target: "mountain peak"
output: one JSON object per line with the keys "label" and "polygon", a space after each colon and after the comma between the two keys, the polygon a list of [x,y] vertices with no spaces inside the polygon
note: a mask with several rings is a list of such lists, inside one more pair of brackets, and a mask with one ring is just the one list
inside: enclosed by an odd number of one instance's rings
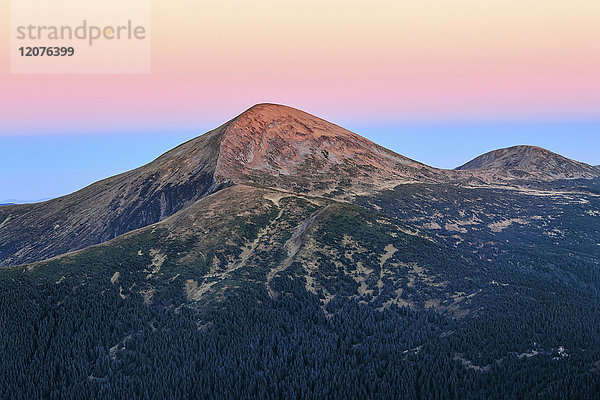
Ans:
{"label": "mountain peak", "polygon": [[482,155],[457,168],[457,170],[482,170],[502,172],[522,178],[528,175],[532,176],[536,176],[543,180],[550,179],[566,179],[593,178],[599,175],[597,170],[593,167],[584,163],[572,160],[546,149],[537,146],[523,145],[517,145],[492,151]]}
{"label": "mountain peak", "polygon": [[257,104],[229,122],[221,139],[219,156],[215,173],[216,177],[238,183],[251,182],[293,190],[327,192],[358,184],[377,185],[389,180],[411,181],[429,176],[434,169],[397,154],[339,126],[295,108],[273,104]]}
{"label": "mountain peak", "polygon": [[[250,133],[259,135],[272,134],[275,127],[279,134],[285,133],[289,135],[297,134],[303,136],[323,136],[338,135],[342,134],[348,136],[361,137],[339,126],[301,110],[289,106],[271,103],[260,103],[253,106],[239,115],[230,122],[230,133],[242,133],[246,134]],[[283,127],[280,124],[286,123],[292,126]]]}
{"label": "mountain peak", "polygon": [[285,105],[273,103],[257,103],[242,113],[235,119],[242,117],[250,117],[260,119],[268,120],[276,118],[282,115],[287,115],[294,114],[300,117],[309,117],[318,118],[308,113],[293,107]]}

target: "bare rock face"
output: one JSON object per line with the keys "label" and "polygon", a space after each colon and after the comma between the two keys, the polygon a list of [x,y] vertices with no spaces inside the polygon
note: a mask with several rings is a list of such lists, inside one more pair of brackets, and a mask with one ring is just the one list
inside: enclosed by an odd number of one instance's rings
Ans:
{"label": "bare rock face", "polygon": [[237,183],[249,182],[296,191],[326,193],[334,191],[341,192],[351,187],[384,185],[387,181],[397,183],[420,181],[432,181],[440,175],[440,171],[397,154],[345,129],[297,109],[273,104],[260,104],[250,109],[231,122],[224,133],[215,174],[218,179],[231,180]]}
{"label": "bare rock face", "polygon": [[503,174],[508,178],[533,178],[543,181],[562,179],[590,179],[600,176],[598,169],[584,163],[572,160],[542,148],[533,146],[516,146],[488,152],[457,168],[457,170],[484,173],[492,173]]}

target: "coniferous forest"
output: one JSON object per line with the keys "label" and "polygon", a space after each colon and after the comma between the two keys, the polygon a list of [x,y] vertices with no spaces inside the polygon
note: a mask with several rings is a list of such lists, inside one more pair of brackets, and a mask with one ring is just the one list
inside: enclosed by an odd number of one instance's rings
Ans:
{"label": "coniferous forest", "polygon": [[[0,270],[0,398],[21,399],[51,398],[128,399],[198,398],[209,399],[316,399],[339,398],[372,399],[597,399],[600,392],[600,288],[599,259],[600,225],[587,211],[600,208],[599,200],[588,191],[586,202],[565,202],[490,189],[468,190],[442,185],[410,185],[357,201],[362,207],[292,195],[276,202],[256,200],[239,216],[224,208],[210,219],[195,215],[133,232],[107,243],[46,262]],[[483,220],[462,230],[414,230],[404,221],[450,224],[466,208],[474,215],[461,215],[460,220]],[[553,216],[495,229],[481,229],[492,224],[497,215],[514,219],[538,215]],[[301,242],[292,258],[288,247]]]}

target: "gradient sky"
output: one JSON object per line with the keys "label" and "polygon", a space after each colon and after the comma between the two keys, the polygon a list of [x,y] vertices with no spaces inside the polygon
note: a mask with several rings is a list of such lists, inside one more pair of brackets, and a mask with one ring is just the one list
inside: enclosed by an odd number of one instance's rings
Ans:
{"label": "gradient sky", "polygon": [[[68,193],[96,179],[137,166],[182,141],[222,123],[257,102],[275,102],[297,107],[349,128],[403,154],[440,167],[454,167],[483,152],[511,144],[536,144],[592,164],[600,164],[600,28],[600,0],[428,0],[230,1],[152,0],[152,73],[135,75],[10,75],[9,23],[0,23],[0,95],[0,198],[36,199]],[[0,15],[8,19],[9,1],[0,0]]]}

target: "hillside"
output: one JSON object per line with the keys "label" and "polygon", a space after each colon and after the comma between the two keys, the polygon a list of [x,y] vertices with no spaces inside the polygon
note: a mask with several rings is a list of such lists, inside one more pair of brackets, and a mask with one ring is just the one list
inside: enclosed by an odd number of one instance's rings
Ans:
{"label": "hillside", "polygon": [[225,127],[221,127],[174,149],[147,165],[98,182],[72,194],[37,204],[7,206],[0,208],[0,266],[12,265],[40,260],[109,240],[129,231],[157,222],[207,194],[218,190],[220,184],[214,180],[214,171],[219,149],[217,145]]}
{"label": "hillside", "polygon": [[68,196],[37,204],[0,207],[0,312],[0,363],[0,399],[83,398],[93,399],[230,398],[266,399],[299,398],[415,399],[596,398],[600,388],[600,230],[600,184],[591,167],[538,148],[520,146],[488,153],[453,171],[435,169],[396,154],[334,124],[289,107],[261,103],[218,128],[169,151],[148,165],[94,184]]}
{"label": "hillside", "polygon": [[504,174],[508,177],[519,179],[535,179],[543,181],[565,179],[592,179],[600,176],[598,170],[587,164],[572,160],[543,148],[532,146],[516,146],[492,151],[480,156],[457,168],[457,170],[493,174]]}
{"label": "hillside", "polygon": [[[207,196],[162,221],[95,246],[43,262],[0,270],[0,331],[18,339],[0,345],[0,398],[140,398],[189,397],[197,393],[216,398],[415,398],[433,398],[441,392],[467,399],[533,398],[541,393],[547,398],[593,398],[598,389],[600,279],[596,273],[598,229],[589,219],[600,209],[599,199],[592,195],[550,197],[488,189],[465,189],[452,184],[401,185],[392,191],[357,199],[373,210],[325,198],[248,185],[233,185]],[[221,384],[233,380],[240,385]]]}
{"label": "hillside", "polygon": [[147,165],[93,184],[72,194],[37,204],[3,206],[0,210],[0,267],[38,261],[107,241],[125,233],[160,221],[209,194],[235,184],[252,184],[351,202],[358,196],[371,195],[405,184],[451,183],[468,186],[523,183],[534,185],[567,179],[599,177],[598,169],[539,148],[522,146],[490,152],[452,171],[433,168],[395,153],[343,128],[299,110],[275,104],[259,104],[212,131],[187,142],[166,153]]}
{"label": "hillside", "polygon": [[134,170],[103,180],[72,194],[42,203],[3,207],[0,211],[0,267],[37,261],[106,241],[130,231],[160,221],[204,196],[234,183],[251,183],[337,198],[350,198],[357,193],[364,193],[408,182],[431,182],[441,178],[442,172],[399,155],[342,128],[306,113],[286,106],[264,104],[255,106],[218,128],[171,150],[149,164]]}

